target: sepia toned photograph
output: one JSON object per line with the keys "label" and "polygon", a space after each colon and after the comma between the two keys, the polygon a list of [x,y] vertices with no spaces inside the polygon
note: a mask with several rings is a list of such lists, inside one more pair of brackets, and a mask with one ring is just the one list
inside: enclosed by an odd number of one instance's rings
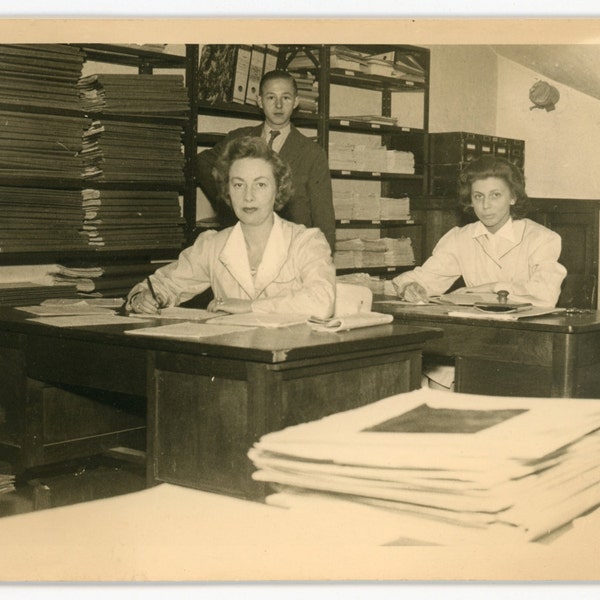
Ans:
{"label": "sepia toned photograph", "polygon": [[0,537],[0,582],[594,581],[600,577],[600,313],[598,306],[600,207],[597,136],[600,129],[600,19],[198,19],[0,20]]}

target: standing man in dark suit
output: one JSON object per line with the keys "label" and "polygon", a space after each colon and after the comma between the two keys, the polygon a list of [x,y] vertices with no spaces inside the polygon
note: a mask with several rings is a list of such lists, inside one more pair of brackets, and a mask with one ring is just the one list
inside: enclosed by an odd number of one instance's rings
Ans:
{"label": "standing man in dark suit", "polygon": [[256,127],[244,127],[229,132],[226,137],[213,148],[199,153],[197,162],[198,183],[216,211],[223,225],[228,225],[236,221],[233,213],[223,204],[219,202],[212,171],[216,157],[226,143],[237,137],[250,135],[263,138],[291,167],[294,191],[292,197],[281,214],[285,219],[311,227],[318,227],[325,235],[333,252],[335,241],[335,220],[332,197],[332,188],[327,157],[323,149],[316,143],[299,132],[290,122],[291,116],[299,102],[296,83],[293,77],[287,72],[276,70],[265,74],[261,80],[257,102],[264,113],[265,123]]}

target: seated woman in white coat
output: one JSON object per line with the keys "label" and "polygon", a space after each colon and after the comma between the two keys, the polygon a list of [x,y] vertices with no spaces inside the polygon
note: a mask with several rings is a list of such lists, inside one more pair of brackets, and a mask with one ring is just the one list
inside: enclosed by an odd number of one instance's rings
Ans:
{"label": "seated woman in white coat", "polygon": [[423,265],[396,277],[393,281],[398,296],[410,302],[427,301],[428,297],[443,294],[462,276],[466,286],[459,291],[478,292],[495,292],[507,290],[510,299],[529,302],[535,306],[555,307],[567,269],[558,262],[561,251],[561,239],[558,234],[525,217],[527,201],[523,175],[515,165],[500,157],[486,155],[468,164],[459,177],[459,201],[466,212],[474,212],[478,220],[463,227],[454,227],[439,240],[431,256]]}
{"label": "seated woman in white coat", "polygon": [[151,288],[146,281],[137,284],[128,294],[126,309],[138,313],[155,313],[162,307],[177,305],[190,299],[211,287],[214,297],[207,310],[241,313],[251,312],[298,313],[327,318],[332,315],[335,303],[335,271],[328,242],[320,230],[293,223],[279,217],[274,211],[281,209],[291,196],[291,174],[288,165],[259,138],[244,137],[233,140],[227,145],[217,163],[214,172],[222,197],[232,208],[239,220],[236,225],[217,232],[212,230],[200,234],[193,245],[181,252],[178,260],[157,270],[150,278]]}

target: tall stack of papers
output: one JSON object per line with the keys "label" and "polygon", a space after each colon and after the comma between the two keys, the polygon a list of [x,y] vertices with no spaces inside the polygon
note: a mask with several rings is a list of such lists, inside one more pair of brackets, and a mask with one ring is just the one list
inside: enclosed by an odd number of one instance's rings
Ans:
{"label": "tall stack of papers", "polygon": [[329,165],[331,169],[383,173],[411,174],[415,173],[415,164],[413,152],[389,150],[384,146],[369,146],[362,144],[349,144],[329,143]]}
{"label": "tall stack of papers", "polygon": [[337,220],[369,220],[373,221],[388,220],[408,220],[411,218],[410,211],[410,199],[406,196],[399,198],[384,197],[374,194],[361,194],[352,190],[345,190],[335,189],[333,195],[333,201],[335,214]]}
{"label": "tall stack of papers", "polygon": [[306,74],[291,73],[295,80],[297,85],[299,102],[298,109],[303,112],[316,113],[318,112],[318,98],[319,94],[318,87],[318,82],[313,74],[309,72],[305,73]]}
{"label": "tall stack of papers", "polygon": [[143,280],[147,275],[151,274],[161,265],[149,262],[135,263],[124,263],[108,264],[100,266],[87,267],[83,266],[78,267],[59,265],[58,272],[53,275],[54,281],[58,284],[66,284],[74,285],[81,296],[121,297],[126,295],[134,285]]}
{"label": "tall stack of papers", "polygon": [[76,297],[76,288],[73,284],[53,285],[46,285],[29,282],[9,282],[5,283],[0,283],[0,306],[15,306],[33,304],[41,302],[49,298],[72,298]]}
{"label": "tall stack of papers", "polygon": [[180,214],[179,197],[177,191],[152,191],[83,189],[82,193],[83,221],[79,230],[88,246],[98,246],[114,249],[141,248],[168,248],[181,249],[184,241],[183,225],[184,221]]}
{"label": "tall stack of papers", "polygon": [[75,86],[81,74],[84,57],[82,52],[77,48],[59,44],[41,44],[25,45],[15,44],[13,45],[0,45],[0,103],[21,106],[67,109],[78,109],[78,94]]}
{"label": "tall stack of papers", "polygon": [[15,475],[4,474],[0,473],[0,494],[6,493],[14,490]]}
{"label": "tall stack of papers", "polygon": [[263,436],[248,453],[258,470],[253,475],[254,479],[271,483],[279,492],[267,498],[270,503],[285,506],[309,506],[335,512],[336,503],[345,510],[354,504],[358,512],[368,509],[386,516],[390,541],[402,537],[429,544],[487,544],[538,540],[600,504],[600,404],[595,400],[516,398],[482,396],[441,392],[427,388],[391,397],[372,404]]}
{"label": "tall stack of papers", "polygon": [[109,74],[94,74],[79,79],[77,86],[82,107],[85,111],[94,113],[98,112],[143,115],[181,115],[186,113],[189,107],[189,103],[183,81],[182,75]]}
{"label": "tall stack of papers", "polygon": [[81,157],[83,164],[83,178],[88,181],[103,181],[120,183],[131,182],[156,182],[173,185],[176,190],[183,184],[183,171],[184,159],[181,147],[182,127],[178,125],[139,122],[111,121],[107,116],[93,121],[83,134]]}
{"label": "tall stack of papers", "polygon": [[398,238],[379,238],[375,239],[357,238],[349,239],[336,242],[336,250],[334,254],[334,263],[337,268],[362,267],[405,266],[414,264],[415,258],[411,239],[406,237]]}
{"label": "tall stack of papers", "polygon": [[81,210],[81,193],[76,190],[60,190],[36,188],[0,187],[0,252],[17,252],[65,250],[79,250],[86,247],[79,233],[82,221]]}

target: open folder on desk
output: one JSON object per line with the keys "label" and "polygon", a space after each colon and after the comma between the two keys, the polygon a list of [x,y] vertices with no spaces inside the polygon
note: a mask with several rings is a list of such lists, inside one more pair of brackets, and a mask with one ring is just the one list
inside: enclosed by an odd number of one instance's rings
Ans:
{"label": "open folder on desk", "polygon": [[446,314],[451,317],[459,317],[475,319],[497,320],[506,321],[515,321],[527,318],[531,318],[551,314],[560,314],[566,310],[554,307],[536,307],[532,306],[524,309],[513,312],[490,312],[479,309],[475,307],[463,307],[458,310],[451,310]]}

